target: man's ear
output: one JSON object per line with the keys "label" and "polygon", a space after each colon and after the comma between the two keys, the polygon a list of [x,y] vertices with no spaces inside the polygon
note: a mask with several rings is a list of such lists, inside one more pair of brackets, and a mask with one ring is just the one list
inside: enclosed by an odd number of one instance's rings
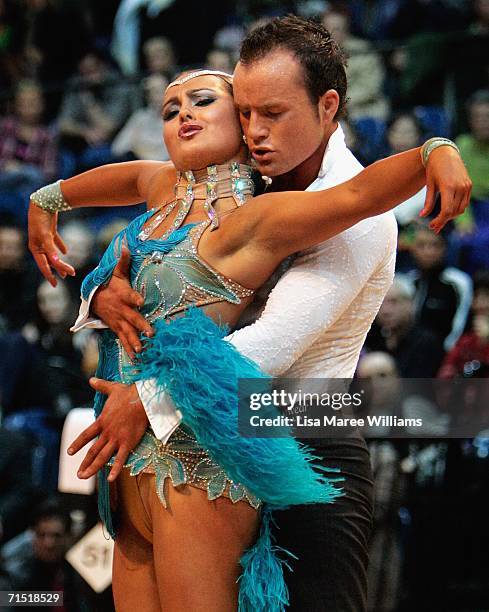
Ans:
{"label": "man's ear", "polygon": [[331,124],[338,110],[339,104],[339,96],[336,90],[332,89],[329,89],[319,98],[318,103],[318,108],[320,120],[324,125]]}

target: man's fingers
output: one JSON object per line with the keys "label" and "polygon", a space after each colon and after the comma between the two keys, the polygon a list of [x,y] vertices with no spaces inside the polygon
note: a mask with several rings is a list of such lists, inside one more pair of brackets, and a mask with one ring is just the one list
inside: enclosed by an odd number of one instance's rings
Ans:
{"label": "man's fingers", "polygon": [[112,468],[107,479],[111,482],[115,480],[118,477],[122,470],[126,461],[129,451],[125,446],[121,446],[119,449]]}
{"label": "man's fingers", "polygon": [[82,471],[81,468],[78,472],[78,477],[85,479],[89,478],[97,473],[110,459],[114,453],[117,447],[116,443],[113,441],[109,441],[98,454],[91,464]]}
{"label": "man's fingers", "polygon": [[72,455],[76,453],[99,434],[100,430],[100,424],[98,420],[97,420],[83,431],[72,443],[68,449],[68,454]]}
{"label": "man's fingers", "polygon": [[151,326],[141,313],[128,308],[123,310],[123,315],[127,323],[131,325],[136,331],[143,333],[149,337],[153,335],[153,330]]}
{"label": "man's fingers", "polygon": [[144,298],[137,292],[131,289],[128,295],[127,302],[131,305],[135,307],[140,307],[144,305]]}
{"label": "man's fingers", "polygon": [[107,443],[107,438],[100,437],[90,448],[86,454],[85,457],[79,467],[78,472],[79,474],[85,471],[92,463],[98,455],[103,449]]}
{"label": "man's fingers", "polygon": [[131,348],[131,350],[137,353],[141,352],[142,348],[142,345],[138,337],[137,331],[129,324],[123,320],[120,324],[121,329],[125,336]]}
{"label": "man's fingers", "polygon": [[134,358],[134,351],[132,346],[130,342],[125,333],[121,330],[120,329],[117,333],[118,338],[122,345],[124,349],[132,361]]}
{"label": "man's fingers", "polygon": [[121,249],[121,253],[117,264],[114,270],[113,274],[120,277],[124,277],[129,279],[129,275],[131,256],[129,250],[124,244]]}
{"label": "man's fingers", "polygon": [[424,206],[420,214],[421,217],[425,217],[431,213],[434,207],[436,198],[436,190],[434,184],[430,182],[427,185],[427,190],[425,202]]}
{"label": "man's fingers", "polygon": [[113,386],[117,383],[108,381],[94,377],[90,377],[89,382],[90,386],[95,390],[105,395],[109,395]]}

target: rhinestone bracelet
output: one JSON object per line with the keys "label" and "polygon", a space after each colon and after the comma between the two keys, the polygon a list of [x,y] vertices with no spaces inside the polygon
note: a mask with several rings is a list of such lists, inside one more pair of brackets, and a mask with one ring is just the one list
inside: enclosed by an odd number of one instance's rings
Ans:
{"label": "rhinestone bracelet", "polygon": [[437,148],[441,146],[449,146],[453,148],[460,154],[459,148],[454,142],[449,139],[441,137],[435,137],[428,140],[422,145],[420,153],[423,165],[425,167],[427,166],[428,160],[432,152]]}
{"label": "rhinestone bracelet", "polygon": [[64,198],[61,188],[61,179],[56,182],[45,186],[39,189],[30,195],[30,200],[34,202],[38,207],[45,211],[52,213],[67,211],[73,209]]}

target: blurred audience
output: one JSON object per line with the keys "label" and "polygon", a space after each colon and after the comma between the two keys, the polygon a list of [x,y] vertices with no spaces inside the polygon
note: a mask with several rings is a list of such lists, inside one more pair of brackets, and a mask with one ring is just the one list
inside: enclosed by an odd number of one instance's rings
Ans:
{"label": "blurred audience", "polygon": [[90,227],[82,221],[74,220],[66,222],[60,229],[60,233],[65,244],[68,250],[65,260],[76,269],[76,276],[72,277],[68,276],[64,281],[71,294],[75,304],[79,300],[81,285],[85,276],[91,271],[96,264],[96,254],[94,251],[95,237]]}
{"label": "blurred audience", "polygon": [[37,301],[38,313],[35,319],[24,326],[23,335],[36,349],[40,355],[39,364],[40,373],[39,377],[42,382],[36,391],[38,405],[51,408],[54,415],[59,419],[63,419],[67,412],[73,408],[88,403],[92,394],[81,369],[82,353],[74,344],[73,337],[69,329],[76,317],[77,305],[74,301],[65,283],[59,281],[56,287],[52,287],[46,280],[39,287],[37,293]]}
{"label": "blurred audience", "polygon": [[158,75],[163,77],[168,80],[172,79],[178,69],[175,52],[171,42],[168,38],[161,36],[149,38],[143,45],[144,67],[146,72],[150,75]]}
{"label": "blurred audience", "polygon": [[5,542],[20,533],[28,524],[31,507],[34,500],[34,492],[31,485],[31,451],[32,445],[29,440],[20,433],[9,431],[0,426],[0,542]]}
{"label": "blurred audience", "polygon": [[27,25],[26,37],[27,43],[24,52],[25,69],[30,76],[40,79],[44,83],[50,83],[59,85],[71,75],[75,69],[84,52],[89,46],[92,34],[91,29],[90,16],[86,3],[71,2],[56,0],[25,0]]}
{"label": "blurred audience", "polygon": [[383,86],[385,75],[382,59],[370,43],[366,40],[352,36],[350,29],[350,20],[346,11],[332,9],[327,11],[322,18],[322,23],[348,55],[347,71],[349,100],[348,105],[348,116],[353,119],[366,116],[385,119],[389,111],[389,104],[383,92]]}
{"label": "blurred audience", "polygon": [[457,137],[456,142],[459,147],[463,159],[466,165],[473,184],[472,197],[478,200],[489,200],[489,89],[475,92],[467,104],[468,121],[470,132]]}
{"label": "blurred audience", "polygon": [[472,304],[472,318],[469,330],[460,338],[452,349],[445,357],[439,372],[438,376],[442,378],[453,378],[459,376],[469,376],[476,375],[478,371],[489,368],[489,272],[486,270],[475,275],[474,280],[474,292]]}
{"label": "blurred audience", "polygon": [[161,75],[154,74],[144,79],[143,84],[146,107],[135,111],[115,138],[112,144],[112,154],[117,157],[128,156],[137,159],[167,161],[169,158],[163,138],[162,102],[165,90],[169,81]]}
{"label": "blurred audience", "polygon": [[77,167],[86,168],[112,161],[111,150],[111,140],[131,113],[135,97],[133,88],[125,82],[111,66],[104,53],[97,50],[91,50],[81,60],[78,66],[78,73],[68,82],[68,91],[63,100],[59,118],[59,127],[62,145],[77,156]]}
{"label": "blurred audience", "polygon": [[22,70],[23,66],[22,57],[26,38],[25,25],[25,16],[22,4],[15,0],[0,0],[0,91],[8,89],[23,76]]}
{"label": "blurred audience", "polygon": [[230,52],[221,49],[213,48],[207,53],[206,59],[205,66],[211,69],[226,72],[232,74],[236,63],[233,58]]}
{"label": "blurred audience", "polygon": [[[36,512],[32,525],[32,537],[30,546],[20,549],[21,553],[17,556],[12,555],[6,561],[6,568],[16,590],[63,591],[63,609],[67,612],[91,612],[90,603],[84,593],[84,587],[82,578],[65,559],[65,555],[72,542],[70,517],[62,510],[58,501],[54,499],[45,501]],[[48,607],[49,610],[60,610],[57,606]],[[27,610],[36,610],[33,605]]]}
{"label": "blurred audience", "polygon": [[20,329],[33,315],[35,311],[35,299],[37,287],[39,283],[40,275],[33,262],[27,253],[25,230],[12,216],[4,216],[0,221],[0,329],[3,325],[4,330],[13,330]]}
{"label": "blurred audience", "polygon": [[462,271],[446,264],[446,255],[447,249],[446,232],[437,234],[430,230],[427,224],[418,221],[411,250],[416,268],[408,274],[416,289],[414,314],[416,323],[437,334],[442,341],[445,350],[450,350],[464,331],[472,300],[472,281],[469,275]]}
{"label": "blurred audience", "polygon": [[10,191],[18,195],[19,218],[23,218],[28,204],[28,197],[30,193],[55,177],[57,173],[57,147],[54,132],[43,123],[44,102],[43,95],[40,85],[33,81],[22,81],[17,87],[15,93],[13,114],[0,119],[0,191]]}
{"label": "blurred audience", "polygon": [[429,378],[434,376],[439,368],[444,355],[442,339],[433,332],[415,322],[415,288],[411,282],[404,277],[397,275],[383,302],[372,328],[367,336],[366,347],[371,351],[379,351],[386,352],[394,358],[399,375],[404,378]]}

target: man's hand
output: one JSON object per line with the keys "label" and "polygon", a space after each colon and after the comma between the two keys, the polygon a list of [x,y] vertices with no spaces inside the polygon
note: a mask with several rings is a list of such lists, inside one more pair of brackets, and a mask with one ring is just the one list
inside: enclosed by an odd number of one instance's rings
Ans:
{"label": "man's hand", "polygon": [[148,425],[148,420],[135,385],[127,385],[95,378],[90,378],[90,384],[92,388],[108,396],[102,413],[95,422],[83,431],[74,441],[68,449],[68,454],[73,455],[89,442],[98,436],[98,440],[93,444],[79,468],[78,477],[82,479],[86,479],[92,476],[107,463],[113,455],[117,453],[114,464],[108,477],[109,482],[115,480],[121,472],[128,456],[141,439]]}
{"label": "man's hand", "polygon": [[123,245],[121,252],[121,256],[109,282],[105,287],[101,287],[95,292],[90,305],[90,310],[110,328],[118,337],[122,345],[130,357],[134,359],[134,352],[139,353],[142,349],[142,345],[138,334],[142,332],[148,336],[154,335],[151,326],[146,320],[136,309],[144,304],[144,299],[140,294],[132,289],[129,281],[130,251]]}
{"label": "man's hand", "polygon": [[462,160],[458,152],[450,146],[441,146],[432,151],[429,157],[426,170],[427,195],[425,205],[419,216],[426,216],[430,214],[434,207],[437,191],[441,194],[441,210],[437,217],[430,223],[430,228],[439,233],[446,223],[464,212],[470,201],[472,184]]}
{"label": "man's hand", "polygon": [[53,269],[64,279],[67,275],[75,276],[75,272],[74,268],[60,259],[58,250],[63,254],[67,254],[67,249],[57,230],[57,214],[53,214],[43,210],[31,201],[28,212],[28,245],[39,269],[48,282],[55,288],[57,281]]}

